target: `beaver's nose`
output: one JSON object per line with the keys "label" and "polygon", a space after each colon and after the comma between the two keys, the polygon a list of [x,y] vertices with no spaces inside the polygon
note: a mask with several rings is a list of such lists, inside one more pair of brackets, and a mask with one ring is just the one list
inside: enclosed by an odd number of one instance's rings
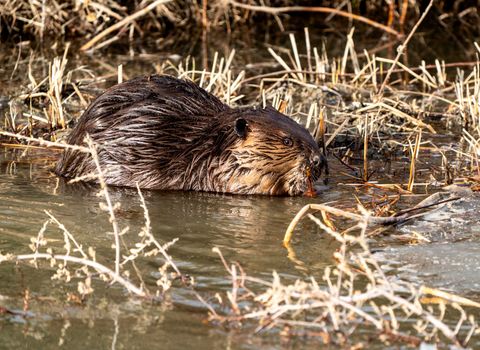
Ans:
{"label": "beaver's nose", "polygon": [[326,184],[327,179],[329,174],[329,170],[327,158],[323,155],[321,153],[311,154],[311,162],[310,164],[313,177],[314,180],[318,179],[322,174],[323,173],[325,174],[325,178],[324,183]]}
{"label": "beaver's nose", "polygon": [[315,167],[319,167],[323,162],[322,161],[323,155],[322,157],[318,155],[315,155],[312,160],[312,162]]}

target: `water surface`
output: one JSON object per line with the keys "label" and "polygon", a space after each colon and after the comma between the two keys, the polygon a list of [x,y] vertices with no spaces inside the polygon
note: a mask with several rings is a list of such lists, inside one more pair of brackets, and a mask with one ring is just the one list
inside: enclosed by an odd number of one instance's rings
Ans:
{"label": "water surface", "polygon": [[[207,310],[190,289],[176,282],[162,302],[150,303],[127,297],[122,288],[94,281],[95,292],[84,305],[67,300],[68,293],[75,292],[76,285],[50,280],[53,271],[44,264],[41,270],[22,264],[2,263],[0,267],[0,305],[14,311],[24,310],[24,294],[28,290],[28,317],[0,313],[2,341],[6,348],[51,348],[62,344],[71,348],[187,348],[194,344],[200,349],[240,348],[251,349],[277,347],[283,342],[274,334],[253,334],[254,325],[239,329],[227,329],[207,322]],[[233,196],[208,193],[143,191],[151,219],[153,234],[161,242],[179,239],[169,252],[181,271],[195,279],[195,289],[214,307],[219,307],[215,295],[230,290],[230,281],[218,256],[211,249],[218,246],[228,261],[239,261],[248,275],[269,280],[274,269],[285,282],[314,275],[320,282],[325,267],[333,263],[332,256],[338,244],[324,235],[307,219],[302,221],[294,239],[293,252],[287,252],[281,244],[285,228],[298,210],[307,203],[332,201],[338,205],[352,205],[352,187],[331,184],[317,199],[297,197]],[[56,156],[49,151],[21,151],[5,148],[1,154],[0,193],[0,252],[28,253],[30,238],[35,236],[48,218],[45,211],[51,212],[84,246],[96,246],[98,260],[107,264],[113,262],[111,227],[106,214],[99,207],[96,186],[69,185],[51,173]],[[459,218],[446,217],[447,224],[437,221],[430,236],[434,242],[415,245],[402,245],[393,238],[426,223],[428,218],[392,231],[389,237],[380,238],[372,243],[382,264],[407,280],[468,294],[477,300],[480,243],[476,234],[478,226],[471,226],[468,233],[452,235],[454,224]],[[122,227],[129,226],[129,232],[124,236],[127,242],[135,242],[145,219],[136,190],[110,187],[112,198],[122,206],[116,213]],[[163,259],[156,257],[139,262],[139,268],[150,268],[145,279],[148,287],[154,287],[155,269],[163,264]],[[62,249],[62,234],[53,224],[46,231],[52,245]],[[317,347],[319,339],[292,339],[288,346]],[[450,208],[451,212],[469,212],[478,205],[468,202],[462,206]],[[443,227],[443,234],[438,234],[435,227]]]}
{"label": "water surface", "polygon": [[[153,233],[160,242],[168,242],[175,238],[180,239],[169,251],[179,269],[196,280],[196,289],[210,302],[214,303],[214,294],[231,288],[219,256],[211,251],[213,247],[218,247],[229,261],[239,261],[249,275],[270,279],[272,271],[277,270],[287,281],[309,275],[320,276],[325,266],[331,263],[332,252],[336,245],[330,240],[317,234],[314,225],[307,220],[301,224],[306,233],[301,238],[303,244],[297,250],[298,260],[289,259],[281,243],[285,229],[296,212],[313,199],[281,197],[219,195],[210,193],[145,191],[144,196],[149,210]],[[236,334],[206,324],[206,310],[189,289],[177,283],[162,303],[152,305],[138,300],[125,298],[122,288],[105,286],[101,283],[95,283],[96,292],[84,307],[66,302],[66,292],[75,292],[75,282],[70,285],[49,280],[54,271],[47,267],[37,270],[22,264],[16,266],[8,263],[0,265],[0,305],[11,310],[23,309],[23,294],[27,289],[31,295],[28,308],[32,318],[17,317],[6,314],[1,317],[5,344],[15,348],[22,347],[48,348],[60,340],[63,328],[67,335],[64,340],[74,347],[86,346],[109,347],[118,328],[117,343],[128,348],[143,348],[160,343],[167,348],[182,348],[202,340],[200,348],[224,347]],[[6,149],[2,153],[0,181],[0,252],[29,253],[30,237],[35,237],[48,217],[44,211],[50,212],[85,246],[97,246],[97,259],[107,263],[113,261],[111,228],[106,213],[99,209],[96,186],[69,185],[51,173],[55,158],[49,153],[30,151],[25,153]],[[134,242],[145,220],[138,196],[133,189],[110,188],[112,198],[122,204],[116,213],[122,227],[131,227],[124,239]],[[52,224],[47,231],[47,236],[56,240],[51,243],[61,248],[62,234]],[[163,263],[159,257],[142,263],[158,267]],[[137,344],[139,337],[148,334],[144,342]],[[329,200],[327,194],[312,201]]]}

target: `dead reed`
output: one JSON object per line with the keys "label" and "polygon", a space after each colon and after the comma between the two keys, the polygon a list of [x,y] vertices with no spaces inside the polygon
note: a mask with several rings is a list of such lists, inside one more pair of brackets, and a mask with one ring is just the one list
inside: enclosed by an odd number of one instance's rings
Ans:
{"label": "dead reed", "polygon": [[[328,14],[323,23],[330,23],[333,17],[342,18],[353,23],[362,23],[377,30],[400,37],[410,23],[415,23],[425,10],[419,2],[410,3],[404,0],[399,5],[378,0],[365,2],[331,0],[322,2],[322,7],[309,5],[305,1],[303,6],[298,6],[296,2],[290,0],[274,1],[251,1],[247,3],[231,0],[213,0],[202,3],[196,1],[174,0],[147,0],[136,2],[107,0],[81,1],[70,0],[64,1],[50,0],[40,1],[18,0],[8,0],[0,2],[0,34],[4,37],[21,38],[30,37],[41,40],[62,37],[71,38],[80,36],[86,38],[81,50],[99,49],[124,38],[131,40],[136,37],[154,33],[163,34],[170,25],[177,29],[201,27],[207,30],[211,28],[222,28],[231,33],[233,25],[254,23],[262,15],[277,24],[281,31],[285,30],[284,21],[288,21],[288,14],[301,13],[307,15],[314,13]],[[440,14],[439,19],[443,25],[458,20],[464,23],[467,31],[479,21],[475,14],[475,6],[467,2],[452,7],[446,2],[435,2],[435,9]]]}

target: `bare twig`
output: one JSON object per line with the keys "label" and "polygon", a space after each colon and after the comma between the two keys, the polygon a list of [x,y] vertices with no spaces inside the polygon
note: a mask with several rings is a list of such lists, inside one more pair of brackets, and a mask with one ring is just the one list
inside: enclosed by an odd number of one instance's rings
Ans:
{"label": "bare twig", "polygon": [[86,51],[93,47],[96,43],[109,34],[125,26],[139,18],[147,14],[158,6],[172,1],[173,0],[157,0],[152,3],[144,8],[138,11],[133,14],[128,16],[119,22],[116,23],[103,31],[97,35],[92,39],[81,47],[79,50]]}
{"label": "bare twig", "polygon": [[422,23],[424,19],[429,12],[432,6],[434,1],[430,0],[428,5],[419,19],[408,35],[404,41],[402,45],[398,46],[397,51],[397,55],[393,63],[389,69],[384,80],[383,80],[382,84],[377,93],[377,98],[380,99],[386,86],[389,81],[392,72],[407,46],[410,40],[411,39],[421,23]]}

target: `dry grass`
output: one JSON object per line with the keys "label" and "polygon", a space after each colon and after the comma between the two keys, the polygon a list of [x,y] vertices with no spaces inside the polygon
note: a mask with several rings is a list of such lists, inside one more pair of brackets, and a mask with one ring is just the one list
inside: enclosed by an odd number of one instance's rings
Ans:
{"label": "dry grass", "polygon": [[[100,34],[112,26],[120,24],[117,29],[128,32],[131,25],[135,25],[132,21],[138,19],[138,15],[131,21],[126,19],[131,18],[129,12],[134,10],[128,2],[122,2],[110,0],[100,0],[80,2],[71,0],[67,1],[46,0],[48,1],[7,0],[0,3],[0,10],[1,20],[0,33],[31,35],[42,40],[48,36],[56,37],[61,36],[72,37],[70,36]],[[171,9],[164,5],[170,0],[158,1],[144,1],[140,3],[139,8],[149,9],[142,14],[145,15],[149,13],[159,16],[160,20],[153,18],[145,24],[143,30],[147,30],[152,26],[162,29],[162,19],[177,20],[172,11],[176,6]],[[141,29],[137,26],[136,30]]]}
{"label": "dry grass", "polygon": [[[423,286],[417,286],[401,280],[395,275],[384,271],[370,250],[367,243],[369,214],[365,212],[356,216],[354,225],[343,232],[336,232],[314,216],[308,215],[321,229],[323,233],[332,236],[340,245],[334,254],[334,264],[324,270],[321,282],[313,278],[284,283],[275,271],[271,280],[260,279],[248,276],[238,263],[227,263],[218,249],[214,250],[219,254],[232,281],[232,290],[218,297],[227,313],[210,313],[211,320],[234,326],[244,326],[256,321],[257,326],[255,332],[262,332],[272,329],[277,329],[283,337],[299,336],[317,337],[325,344],[352,346],[362,338],[355,337],[352,342],[351,336],[360,330],[378,333],[379,339],[388,343],[396,342],[419,346],[422,342],[449,343],[463,347],[467,346],[472,337],[480,333],[480,329],[474,316],[467,312],[480,308],[479,303],[451,294]],[[449,313],[449,320],[444,319]],[[333,211],[339,211],[334,208],[329,208]],[[348,213],[347,217],[353,217]]]}
{"label": "dry grass", "polygon": [[[322,2],[323,7],[311,6],[307,1],[302,3],[302,7],[292,0],[272,1],[251,1],[247,3],[233,0],[212,0],[203,2],[179,0],[145,0],[137,2],[105,0],[84,1],[70,0],[65,1],[51,0],[7,0],[0,2],[0,34],[5,37],[24,38],[29,37],[39,39],[64,37],[71,38],[80,36],[86,38],[81,50],[104,47],[123,38],[131,40],[136,37],[154,33],[164,33],[168,27],[183,28],[222,28],[230,33],[233,27],[239,24],[250,24],[258,22],[258,18],[274,21],[281,31],[285,30],[284,21],[288,21],[289,14],[325,14],[323,22],[328,24],[335,16],[351,23],[363,23],[379,31],[401,36],[406,26],[417,21],[425,9],[418,2],[410,3],[404,0],[398,5],[394,2],[386,3],[380,0],[364,2],[331,0]],[[462,31],[469,33],[474,32],[479,19],[475,12],[476,8],[468,2],[449,7],[448,2],[435,2],[436,11],[441,14],[437,21],[446,26],[457,21],[463,24]]]}

